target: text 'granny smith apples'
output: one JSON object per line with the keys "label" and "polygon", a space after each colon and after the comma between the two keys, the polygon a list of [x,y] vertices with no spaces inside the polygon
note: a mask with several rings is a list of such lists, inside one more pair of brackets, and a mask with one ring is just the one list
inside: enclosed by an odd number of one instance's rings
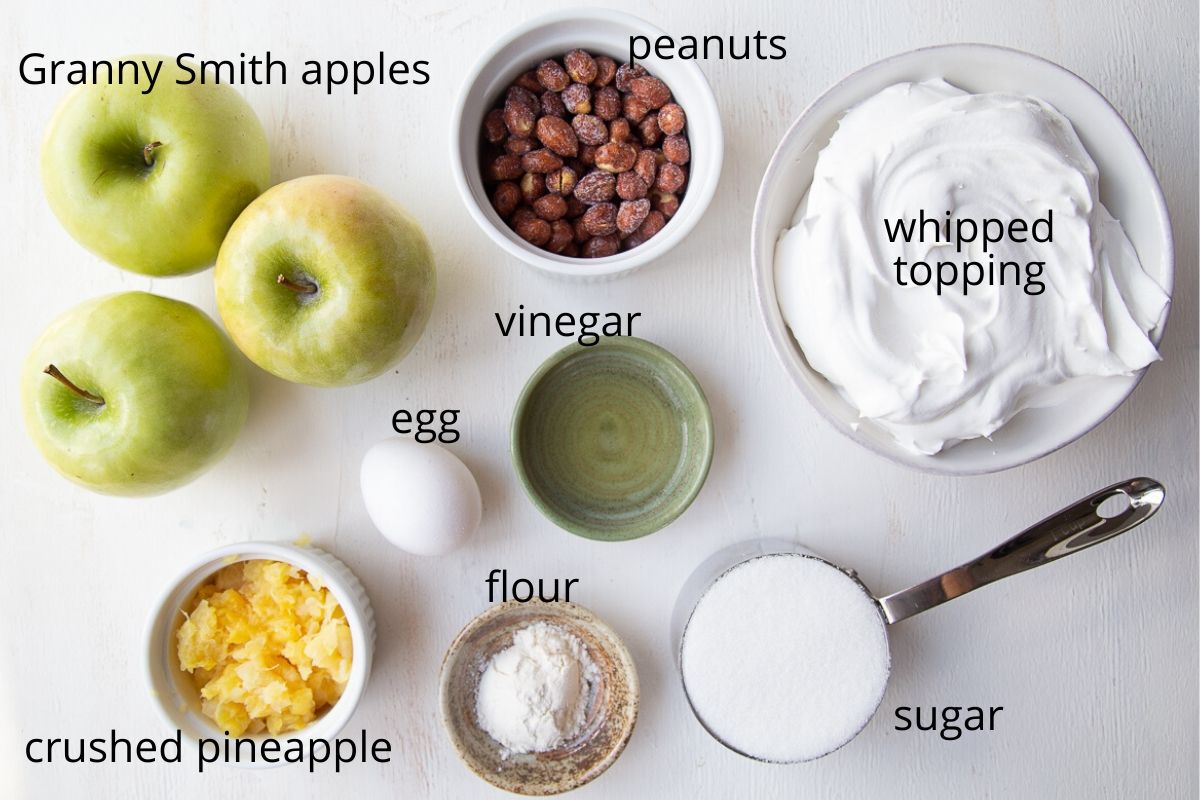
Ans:
{"label": "text 'granny smith apples'", "polygon": [[121,495],[158,494],[186,483],[217,461],[231,446],[247,417],[249,389],[245,367],[229,340],[203,312],[186,303],[141,292],[128,292],[85,302],[56,319],[38,339],[23,368],[21,389],[23,410],[29,434],[46,459],[64,476],[96,492]]}
{"label": "text 'granny smith apples'", "polygon": [[239,213],[270,184],[270,169],[266,135],[252,108],[231,86],[214,84],[176,85],[187,74],[169,59],[163,59],[162,72],[152,90],[143,94],[149,83],[99,84],[80,86],[65,97],[50,123],[43,146],[41,166],[45,194],[57,218],[80,244],[114,265],[139,273],[156,276],[182,275],[204,269],[214,262],[222,240]]}
{"label": "text 'granny smith apples'", "polygon": [[362,382],[378,375],[408,353],[422,333],[433,305],[436,277],[430,246],[417,223],[383,194],[364,183],[348,177],[323,175],[299,178],[274,186],[254,201],[235,222],[221,248],[215,272],[216,299],[221,318],[235,343],[258,366],[288,381],[318,386],[338,386]]}

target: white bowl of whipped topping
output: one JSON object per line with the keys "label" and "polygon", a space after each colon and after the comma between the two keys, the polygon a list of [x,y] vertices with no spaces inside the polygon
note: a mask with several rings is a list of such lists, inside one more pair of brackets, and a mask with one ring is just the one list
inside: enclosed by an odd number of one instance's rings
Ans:
{"label": "white bowl of whipped topping", "polygon": [[1173,283],[1173,244],[1168,213],[1155,174],[1131,130],[1101,94],[1074,73],[1029,53],[989,45],[965,44],[922,48],[886,59],[849,75],[813,102],[790,127],[769,164],[757,198],[751,232],[756,289],[771,342],[784,367],[811,403],[842,432],[879,454],[916,469],[943,474],[985,474],[1024,464],[1055,451],[1095,428],[1131,394],[1150,363],[1157,360]]}

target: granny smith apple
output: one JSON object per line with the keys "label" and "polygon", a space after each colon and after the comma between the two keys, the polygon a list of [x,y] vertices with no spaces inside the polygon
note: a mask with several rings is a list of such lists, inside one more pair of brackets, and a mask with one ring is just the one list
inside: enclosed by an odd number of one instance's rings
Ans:
{"label": "granny smith apple", "polygon": [[96,492],[121,495],[157,494],[182,485],[216,462],[231,446],[248,412],[248,381],[244,363],[224,334],[203,312],[186,303],[142,292],[128,292],[85,302],[56,319],[38,339],[24,365],[21,388],[24,417],[32,439],[49,463],[66,477]]}
{"label": "granny smith apple", "polygon": [[[52,118],[44,141],[41,162],[44,191],[54,214],[80,244],[113,264],[138,273],[162,277],[195,272],[211,265],[229,228],[243,208],[269,185],[270,169],[266,136],[253,110],[232,86],[217,84],[178,85],[175,80],[188,77],[171,59],[163,58],[163,65],[152,90],[144,94],[149,79],[139,73],[141,83],[82,85],[67,95]],[[161,57],[140,57],[152,63]]]}
{"label": "granny smith apple", "polygon": [[361,382],[380,374],[409,352],[420,336],[429,317],[435,293],[435,268],[429,244],[417,223],[379,191],[355,179],[339,176],[308,176],[274,186],[250,204],[233,225],[221,248],[214,275],[218,311],[234,342],[258,366],[289,381],[318,386],[337,386]]}

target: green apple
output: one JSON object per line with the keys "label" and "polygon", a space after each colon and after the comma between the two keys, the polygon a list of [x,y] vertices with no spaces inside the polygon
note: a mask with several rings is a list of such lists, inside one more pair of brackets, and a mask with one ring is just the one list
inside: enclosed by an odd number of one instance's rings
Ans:
{"label": "green apple", "polygon": [[[50,124],[43,144],[41,167],[44,190],[53,212],[71,235],[86,248],[119,267],[151,276],[184,275],[212,265],[224,236],[240,212],[269,185],[270,169],[265,132],[251,107],[230,85],[206,84],[177,85],[175,79],[188,77],[171,59],[165,58],[152,90],[143,94],[149,83],[143,74],[138,83],[84,85],[75,89],[62,101]],[[140,57],[153,64],[161,57]]]}
{"label": "green apple", "polygon": [[383,194],[358,180],[339,176],[309,176],[279,184],[258,197],[235,222],[221,248],[214,274],[218,310],[235,344],[258,366],[286,380],[317,386],[337,386],[361,382],[378,375],[405,355],[419,338],[430,315],[437,279],[430,247],[418,224]]}
{"label": "green apple", "polygon": [[96,492],[123,495],[157,494],[182,485],[216,462],[230,447],[247,417],[249,388],[245,365],[227,338],[205,314],[189,304],[141,292],[128,292],[85,302],[56,319],[38,339],[24,366],[21,387],[23,413],[31,437],[49,463],[66,477]]}

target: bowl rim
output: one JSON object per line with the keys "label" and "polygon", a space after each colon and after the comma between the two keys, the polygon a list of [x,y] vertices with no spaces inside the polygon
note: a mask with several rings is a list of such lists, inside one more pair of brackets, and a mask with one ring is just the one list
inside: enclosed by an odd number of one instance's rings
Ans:
{"label": "bowl rim", "polygon": [[[620,665],[633,700],[624,707],[621,717],[621,734],[611,749],[589,770],[573,777],[571,781],[550,791],[522,793],[531,796],[545,796],[568,792],[594,781],[610,768],[625,750],[636,726],[640,710],[640,683],[635,661],[625,642],[610,625],[585,606],[569,601],[548,602],[533,599],[525,602],[510,600],[491,605],[468,621],[455,636],[442,658],[438,678],[438,703],[442,725],[459,758],[476,776],[501,789],[514,791],[511,787],[495,782],[491,774],[477,768],[476,762],[466,757],[470,751],[462,739],[454,722],[450,698],[450,678],[453,670],[465,653],[465,641],[480,628],[495,618],[520,612],[539,613],[555,618],[565,618],[600,631],[606,644],[612,644],[615,648],[607,654]],[[513,627],[520,624],[520,619],[514,621]]]}
{"label": "bowl rim", "polygon": [[[757,191],[751,223],[751,260],[756,303],[773,352],[791,382],[834,430],[846,438],[893,463],[927,474],[954,476],[974,476],[998,473],[1037,461],[1076,442],[1097,428],[1124,404],[1143,380],[1149,365],[1135,372],[1129,387],[1121,399],[1095,418],[1092,424],[1072,438],[1039,448],[1032,455],[987,466],[965,467],[931,456],[904,453],[883,446],[844,424],[795,372],[798,368],[792,359],[804,360],[803,353],[792,338],[776,299],[774,255],[772,251],[770,271],[766,266],[764,247],[774,248],[778,240],[764,244],[760,242],[765,216],[764,206],[769,185],[776,181],[783,167],[785,146],[797,137],[797,132],[834,92],[874,71],[898,61],[914,60],[933,53],[975,52],[988,51],[1007,57],[1036,62],[1043,68],[1058,72],[1098,99],[1110,114],[1115,130],[1137,157],[1137,165],[1149,178],[1146,187],[1152,196],[1154,216],[1160,221],[1163,249],[1161,285],[1168,298],[1162,317],[1149,338],[1158,348],[1166,331],[1173,303],[1175,262],[1174,239],[1170,215],[1158,177],[1143,148],[1124,117],[1100,91],[1077,73],[1049,59],[1014,47],[976,42],[959,42],[925,46],[903,51],[869,63],[847,74],[830,85],[809,103],[787,128],[771,157]],[[829,381],[810,367],[805,366],[819,380]],[[782,324],[782,336],[777,334],[773,323]]]}
{"label": "bowl rim", "polygon": [[[323,713],[303,728],[275,736],[263,733],[240,737],[260,740],[274,739],[282,742],[320,738],[332,739],[348,724],[366,690],[374,657],[375,633],[373,610],[361,584],[341,560],[319,547],[276,541],[248,541],[228,544],[206,552],[188,561],[166,585],[153,605],[144,630],[143,672],[156,712],[167,725],[180,731],[182,741],[192,749],[198,748],[199,740],[188,727],[180,724],[184,715],[194,716],[205,733],[219,739],[225,733],[195,708],[180,708],[169,704],[174,698],[175,678],[167,668],[173,657],[172,643],[179,603],[195,592],[196,588],[220,569],[234,563],[260,559],[281,561],[318,575],[335,595],[350,628],[353,653],[350,676],[341,697]],[[257,759],[253,762],[229,761],[228,766],[253,769],[266,769],[282,766],[283,762],[267,763]],[[359,585],[354,585],[335,572],[338,565]]]}
{"label": "bowl rim", "polygon": [[614,9],[589,7],[580,9],[558,10],[533,17],[508,30],[483,51],[461,82],[450,115],[449,145],[451,170],[461,198],[474,222],[504,252],[543,272],[560,277],[581,280],[620,276],[633,271],[665,254],[686,238],[702,218],[715,195],[723,165],[724,139],[720,110],[710,84],[696,60],[685,61],[674,59],[668,62],[667,71],[688,71],[697,82],[699,107],[686,110],[690,124],[694,110],[697,123],[702,119],[706,151],[710,148],[715,155],[710,169],[698,180],[689,168],[688,185],[679,209],[660,233],[638,247],[603,258],[587,259],[566,257],[544,251],[516,238],[506,226],[502,231],[475,199],[460,153],[467,97],[480,81],[483,71],[500,52],[518,39],[541,28],[560,22],[597,20],[625,26],[655,38],[667,35],[662,29],[635,15]]}
{"label": "bowl rim", "polygon": [[[544,517],[567,532],[593,541],[608,542],[632,541],[658,532],[678,519],[692,504],[706,483],[714,452],[714,430],[711,410],[707,397],[695,376],[680,359],[660,345],[635,336],[601,337],[597,344],[586,346],[573,342],[555,352],[541,363],[527,380],[514,406],[510,427],[510,451],[512,464],[525,494]],[[536,491],[525,464],[521,436],[522,426],[532,398],[547,375],[570,358],[591,356],[599,347],[609,351],[622,350],[648,357],[656,371],[666,368],[679,372],[689,390],[694,392],[699,412],[695,420],[703,434],[702,463],[692,484],[676,500],[673,507],[657,526],[643,531],[618,529],[619,535],[610,535],[561,512]],[[697,446],[696,437],[689,437],[686,453],[691,453]]]}

